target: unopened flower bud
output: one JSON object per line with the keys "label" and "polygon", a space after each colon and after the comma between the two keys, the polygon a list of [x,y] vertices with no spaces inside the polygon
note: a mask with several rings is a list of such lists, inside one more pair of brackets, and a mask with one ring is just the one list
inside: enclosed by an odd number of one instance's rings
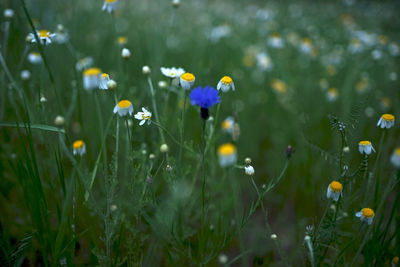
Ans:
{"label": "unopened flower bud", "polygon": [[113,203],[110,207],[110,209],[112,212],[117,210],[117,206],[114,204]]}
{"label": "unopened flower bud", "polygon": [[293,155],[295,151],[293,147],[291,145],[288,145],[287,149],[286,147],[286,156],[289,158]]}
{"label": "unopened flower bud", "polygon": [[59,115],[57,116],[56,117],[54,121],[55,125],[60,126],[64,125],[65,121],[64,117]]}
{"label": "unopened flower bud", "polygon": [[344,146],[346,147],[343,147],[343,152],[345,153],[349,153],[350,149],[348,146]]}
{"label": "unopened flower bud", "polygon": [[4,13],[4,17],[8,19],[9,19],[13,18],[14,14],[14,11],[11,9],[5,9],[3,15]]}
{"label": "unopened flower bud", "polygon": [[108,89],[111,90],[112,90],[116,89],[117,85],[117,84],[114,80],[110,80],[106,82],[108,83],[106,84]]}
{"label": "unopened flower bud", "polygon": [[273,240],[276,240],[277,239],[277,235],[275,234],[271,234],[270,238]]}
{"label": "unopened flower bud", "polygon": [[254,166],[249,165],[247,166],[245,166],[245,174],[250,176],[254,175],[255,171],[253,167]]}
{"label": "unopened flower bud", "polygon": [[160,147],[160,152],[163,153],[167,153],[169,150],[169,148],[167,144],[162,144]]}
{"label": "unopened flower bud", "polygon": [[158,83],[158,87],[161,89],[163,89],[167,88],[168,85],[166,81],[159,81]]}
{"label": "unopened flower bud", "polygon": [[64,31],[64,26],[62,24],[58,24],[57,27],[57,31],[62,32]]}
{"label": "unopened flower bud", "polygon": [[247,157],[247,159],[246,157],[244,161],[245,163],[247,165],[251,164],[252,160],[251,162],[251,158]]}
{"label": "unopened flower bud", "polygon": [[46,97],[42,96],[41,95],[40,102],[43,103],[47,102],[47,101]]}
{"label": "unopened flower bud", "polygon": [[147,176],[146,179],[146,183],[148,184],[152,184],[153,183],[153,179],[149,176]]}
{"label": "unopened flower bud", "polygon": [[131,55],[131,53],[129,49],[125,48],[123,48],[121,54],[121,56],[125,59],[129,59]]}
{"label": "unopened flower bud", "polygon": [[220,254],[218,257],[218,259],[219,263],[224,264],[226,264],[228,262],[228,258],[227,255],[223,254]]}
{"label": "unopened flower bud", "polygon": [[26,42],[31,43],[34,38],[32,35],[28,34],[25,39]]}
{"label": "unopened flower bud", "polygon": [[311,239],[312,238],[308,235],[306,235],[304,239],[306,241],[310,241]]}
{"label": "unopened flower bud", "polygon": [[166,170],[167,172],[171,172],[172,170],[172,168],[169,164],[166,166]]}
{"label": "unopened flower bud", "polygon": [[148,75],[152,72],[151,71],[150,67],[146,65],[147,66],[143,66],[142,68],[142,72],[144,75]]}
{"label": "unopened flower bud", "polygon": [[172,3],[173,7],[178,8],[180,4],[180,0],[172,0]]}
{"label": "unopened flower bud", "polygon": [[21,71],[21,79],[24,80],[29,80],[31,76],[31,74],[29,70],[25,70]]}
{"label": "unopened flower bud", "polygon": [[156,156],[152,153],[150,154],[149,155],[149,159],[154,159],[155,157]]}

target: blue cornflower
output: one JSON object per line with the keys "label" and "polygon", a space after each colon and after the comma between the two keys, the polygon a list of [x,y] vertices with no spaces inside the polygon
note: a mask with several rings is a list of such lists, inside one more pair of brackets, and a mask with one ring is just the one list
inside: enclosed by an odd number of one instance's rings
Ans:
{"label": "blue cornflower", "polygon": [[206,86],[204,87],[197,87],[192,90],[189,96],[192,105],[196,105],[200,107],[201,108],[205,108],[207,109],[216,104],[220,102],[220,98],[217,90],[210,86]]}
{"label": "blue cornflower", "polygon": [[200,107],[200,115],[202,119],[207,120],[209,117],[209,111],[208,109],[214,105],[220,102],[220,98],[217,90],[210,86],[207,86],[203,87],[198,87],[192,90],[189,96],[192,105],[196,105]]}

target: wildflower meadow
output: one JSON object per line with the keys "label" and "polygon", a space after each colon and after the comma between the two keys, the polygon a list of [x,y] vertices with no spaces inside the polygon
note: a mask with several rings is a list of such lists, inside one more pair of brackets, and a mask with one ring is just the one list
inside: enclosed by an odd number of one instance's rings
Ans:
{"label": "wildflower meadow", "polygon": [[400,126],[400,1],[334,0],[318,1],[206,0],[1,0],[0,8],[0,266],[361,266],[400,266]]}

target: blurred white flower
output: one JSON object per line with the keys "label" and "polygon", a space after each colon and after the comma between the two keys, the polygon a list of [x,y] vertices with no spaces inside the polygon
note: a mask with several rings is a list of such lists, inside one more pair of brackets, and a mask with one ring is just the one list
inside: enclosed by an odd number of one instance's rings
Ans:
{"label": "blurred white flower", "polygon": [[390,158],[391,163],[397,168],[400,168],[400,147],[399,147],[395,149],[392,154]]}
{"label": "blurred white flower", "polygon": [[226,143],[218,147],[218,155],[219,163],[221,167],[225,167],[230,166],[235,164],[237,160],[237,153],[236,148],[233,144],[229,143]]}
{"label": "blurred white flower", "polygon": [[384,129],[385,128],[389,129],[389,128],[393,127],[395,123],[395,119],[394,115],[390,114],[383,114],[380,118],[377,124],[377,126],[379,126]]}
{"label": "blurred white flower", "polygon": [[268,45],[274,48],[283,48],[284,44],[284,41],[279,33],[273,33],[268,39]]}
{"label": "blurred white flower", "polygon": [[21,73],[21,79],[24,80],[29,80],[31,76],[31,74],[29,70],[22,70]]}
{"label": "blurred white flower", "polygon": [[105,10],[109,13],[110,13],[117,9],[118,4],[117,2],[119,1],[115,0],[105,0],[103,6],[102,5],[102,10],[105,11]]}
{"label": "blurred white flower", "polygon": [[118,115],[122,117],[128,115],[132,115],[134,110],[133,109],[132,103],[128,100],[120,100],[116,105],[113,110],[114,114],[118,113]]}
{"label": "blurred white flower", "polygon": [[245,174],[250,176],[254,175],[255,171],[253,166],[249,165],[244,167],[245,171]]}
{"label": "blurred white flower", "polygon": [[86,152],[86,147],[85,143],[81,140],[76,140],[73,144],[73,155],[77,155],[81,156],[85,154]]}
{"label": "blurred white flower", "polygon": [[3,13],[4,17],[8,19],[13,18],[14,14],[14,10],[10,9],[5,9]]}
{"label": "blurred white flower", "polygon": [[184,69],[179,67],[179,68],[172,67],[172,68],[161,67],[160,69],[163,75],[170,78],[179,78],[185,71]]}
{"label": "blurred white flower", "polygon": [[81,59],[76,63],[75,67],[78,72],[80,72],[91,67],[92,66],[94,61],[92,57],[85,57]]}
{"label": "blurred white flower", "polygon": [[359,152],[362,154],[370,155],[373,152],[375,152],[375,149],[373,147],[371,142],[367,140],[363,140],[365,141],[360,141],[359,144]]}
{"label": "blurred white flower", "polygon": [[84,89],[89,90],[96,89],[99,87],[101,74],[101,70],[98,68],[89,68],[83,72],[83,83]]}
{"label": "blurred white flower", "polygon": [[273,64],[271,58],[264,52],[260,52],[262,53],[258,53],[255,58],[256,60],[257,67],[264,71],[268,71],[272,70],[273,66]]}
{"label": "blurred white flower", "polygon": [[361,221],[364,221],[368,223],[368,225],[371,225],[373,221],[375,214],[373,210],[369,208],[363,208],[363,209],[355,214],[355,216],[360,218]]}
{"label": "blurred white flower", "polygon": [[[48,45],[52,43],[52,39],[57,35],[55,33],[51,33],[50,31],[41,29],[43,30],[41,30],[37,31],[37,34],[40,41],[42,45]],[[36,41],[35,37],[33,33],[31,33],[28,35],[32,38],[31,41],[32,43],[36,43]]]}
{"label": "blurred white flower", "polygon": [[39,64],[42,62],[42,58],[40,54],[41,53],[35,52],[30,52],[28,55],[28,61],[33,64]]}
{"label": "blurred white flower", "polygon": [[110,79],[109,75],[106,73],[102,73],[100,77],[99,84],[99,89],[105,90],[109,89],[107,84]]}

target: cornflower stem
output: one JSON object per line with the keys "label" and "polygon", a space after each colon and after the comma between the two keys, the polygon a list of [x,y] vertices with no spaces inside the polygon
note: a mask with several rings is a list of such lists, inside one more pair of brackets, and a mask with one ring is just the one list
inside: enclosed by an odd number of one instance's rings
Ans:
{"label": "cornflower stem", "polygon": [[203,119],[202,134],[202,156],[201,160],[202,168],[202,174],[203,178],[202,181],[202,191],[201,195],[202,201],[202,206],[201,223],[203,229],[205,222],[205,205],[206,205],[205,201],[205,197],[206,177],[205,158],[205,146],[206,148],[205,140],[206,120]]}
{"label": "cornflower stem", "polygon": [[376,208],[378,195],[379,188],[380,182],[380,176],[378,172],[378,166],[380,162],[380,158],[382,153],[384,140],[386,132],[386,128],[385,130],[384,128],[381,136],[379,145],[378,149],[378,153],[376,159],[372,173],[375,178],[375,184],[374,199],[373,204],[374,202],[374,208]]}
{"label": "cornflower stem", "polygon": [[[150,77],[148,74],[147,79],[150,90],[152,101],[153,108],[156,120],[158,121],[156,122],[160,122],[157,106],[155,98],[155,93],[151,78]],[[164,145],[165,142],[165,138],[164,134],[160,128],[159,127],[159,132],[161,140]]]}
{"label": "cornflower stem", "polygon": [[184,142],[184,124],[186,108],[187,94],[188,91],[186,90],[184,90],[184,99],[182,112],[181,117],[181,126],[180,141],[181,145],[179,151],[179,161],[181,164],[182,160],[182,150]]}

